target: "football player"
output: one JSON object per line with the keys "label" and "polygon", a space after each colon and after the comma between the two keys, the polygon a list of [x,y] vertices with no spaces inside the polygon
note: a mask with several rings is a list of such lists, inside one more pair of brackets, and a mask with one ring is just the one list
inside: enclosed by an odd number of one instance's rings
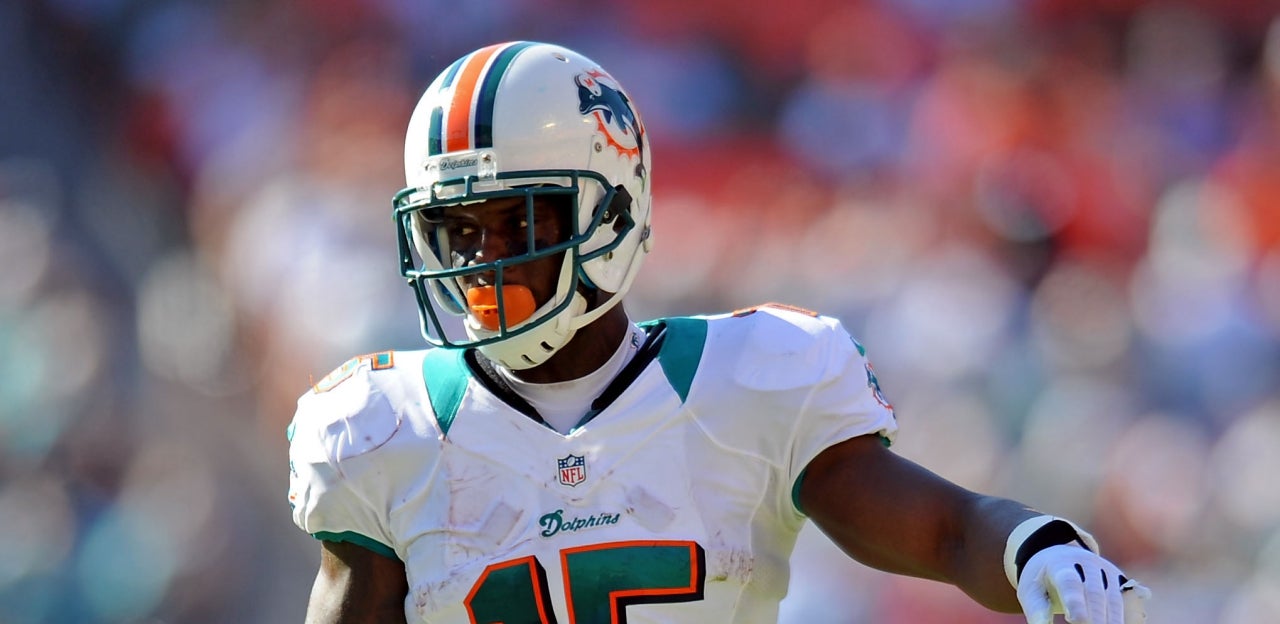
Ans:
{"label": "football player", "polygon": [[[1025,613],[1030,623],[1049,623],[1056,612],[1075,623],[1114,624],[1137,621],[1147,589],[1124,576],[1082,528],[1012,501],[966,491],[889,450],[898,426],[861,346],[832,318],[773,304],[727,314],[632,322],[621,302],[652,244],[650,154],[646,129],[631,99],[610,73],[578,53],[553,45],[514,41],[478,49],[445,68],[424,93],[409,123],[405,159],[408,187],[394,198],[401,273],[416,293],[425,337],[437,348],[363,355],[338,368],[301,398],[290,430],[291,504],[297,526],[321,540],[321,562],[308,607],[308,622],[576,623],[774,622],[788,583],[788,560],[802,524],[811,519],[850,556],[877,569],[952,583],[990,609]],[[465,332],[445,330],[460,318]]]}

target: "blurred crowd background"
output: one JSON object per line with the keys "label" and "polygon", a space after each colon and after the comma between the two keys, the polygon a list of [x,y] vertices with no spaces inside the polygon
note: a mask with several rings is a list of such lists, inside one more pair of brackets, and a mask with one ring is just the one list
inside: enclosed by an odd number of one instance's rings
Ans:
{"label": "blurred crowd background", "polygon": [[[866,347],[903,426],[898,451],[967,486],[1012,497],[1089,525],[1112,558],[1154,589],[1153,624],[1255,624],[1280,618],[1280,29],[1272,0],[701,0],[223,0],[10,0],[0,4],[0,541],[0,623],[155,622],[159,623],[300,622],[318,559],[317,544],[290,523],[285,432],[298,394],[355,353],[422,346],[411,292],[398,278],[389,198],[403,185],[402,140],[412,106],[433,75],[466,51],[498,40],[529,39],[564,43],[599,61],[632,92],[653,139],[656,249],[628,304],[635,317],[716,312],[776,299],[838,316]],[[808,529],[800,541],[783,623],[1015,623],[1020,617],[987,614],[950,586],[875,573],[850,562]]]}

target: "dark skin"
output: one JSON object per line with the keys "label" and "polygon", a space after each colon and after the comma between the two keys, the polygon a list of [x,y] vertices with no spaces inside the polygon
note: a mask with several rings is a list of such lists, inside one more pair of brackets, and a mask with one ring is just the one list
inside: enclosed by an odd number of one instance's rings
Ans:
{"label": "dark skin", "polygon": [[800,494],[800,504],[817,526],[848,555],[866,565],[889,572],[952,583],[985,607],[998,611],[1013,613],[1021,611],[1014,589],[1005,576],[1002,558],[1007,537],[1016,525],[1038,513],[1019,503],[966,490],[885,448],[878,437],[871,435],[854,438],[825,449],[808,466]]}
{"label": "dark skin", "polygon": [[[878,570],[952,583],[985,607],[1004,612],[1021,612],[1015,592],[1005,577],[1002,560],[1006,537],[1019,522],[1038,514],[1020,503],[967,491],[885,448],[877,436],[868,435],[847,440],[824,450],[808,465],[799,500],[812,521],[849,556]],[[308,607],[307,623],[405,622],[404,603],[408,590],[403,563],[353,544],[322,542],[321,564]],[[525,239],[525,210],[521,199],[503,199],[452,209],[443,226],[449,228],[456,264],[494,260],[522,248]],[[619,304],[595,322],[579,330],[567,345],[540,366],[515,372],[522,378],[539,384],[578,379],[603,365],[626,336],[630,322]],[[552,296],[561,258],[553,257],[509,268],[503,281],[528,286],[540,304]],[[567,230],[562,212],[541,204],[535,211],[535,239],[560,237]],[[493,282],[491,274],[468,277],[463,288]]]}
{"label": "dark skin", "polygon": [[[527,245],[527,215],[523,198],[512,197],[449,209],[441,225],[449,232],[454,266],[466,266],[489,262],[523,253]],[[532,383],[549,383],[580,378],[595,370],[611,357],[627,333],[630,322],[622,306],[618,304],[589,326],[577,332],[572,340],[540,366],[513,372],[517,376]],[[529,286],[539,306],[553,297],[563,255],[556,255],[531,262],[513,265],[505,270],[503,283]],[[539,247],[549,246],[568,237],[569,219],[565,212],[570,207],[538,198],[534,207],[534,242]],[[480,273],[466,276],[459,280],[464,291],[469,287],[494,284],[496,280],[492,273]]]}
{"label": "dark skin", "polygon": [[372,624],[405,622],[405,598],[409,592],[404,563],[351,543],[322,541],[320,569],[313,585],[307,609],[306,624]]}

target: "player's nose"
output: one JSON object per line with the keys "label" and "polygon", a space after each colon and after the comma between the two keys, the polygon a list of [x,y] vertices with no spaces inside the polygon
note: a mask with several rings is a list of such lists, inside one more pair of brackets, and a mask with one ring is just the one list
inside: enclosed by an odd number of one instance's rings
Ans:
{"label": "player's nose", "polygon": [[526,253],[527,247],[526,242],[523,237],[499,227],[486,227],[482,232],[479,246],[473,260],[474,264],[497,261],[522,255]]}

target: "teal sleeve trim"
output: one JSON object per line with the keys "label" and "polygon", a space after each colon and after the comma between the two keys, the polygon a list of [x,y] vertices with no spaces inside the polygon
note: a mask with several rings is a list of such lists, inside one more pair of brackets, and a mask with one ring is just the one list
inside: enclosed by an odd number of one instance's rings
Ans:
{"label": "teal sleeve trim", "polygon": [[668,333],[658,355],[659,362],[668,381],[683,402],[687,400],[704,348],[708,330],[706,319],[693,317],[680,317],[662,320],[666,325]]}
{"label": "teal sleeve trim", "polygon": [[800,473],[794,483],[791,492],[791,499],[796,510],[801,514],[807,516],[801,505],[800,499],[800,495],[802,484],[807,474],[807,468]]}
{"label": "teal sleeve trim", "polygon": [[468,379],[465,364],[463,360],[464,350],[456,349],[435,348],[428,351],[423,361],[423,375],[432,408],[441,431],[446,435],[456,415],[466,389]]}
{"label": "teal sleeve trim", "polygon": [[312,535],[319,540],[333,542],[343,542],[357,545],[383,556],[393,559],[400,560],[393,549],[369,537],[349,531],[335,533],[331,532],[318,532]]}

